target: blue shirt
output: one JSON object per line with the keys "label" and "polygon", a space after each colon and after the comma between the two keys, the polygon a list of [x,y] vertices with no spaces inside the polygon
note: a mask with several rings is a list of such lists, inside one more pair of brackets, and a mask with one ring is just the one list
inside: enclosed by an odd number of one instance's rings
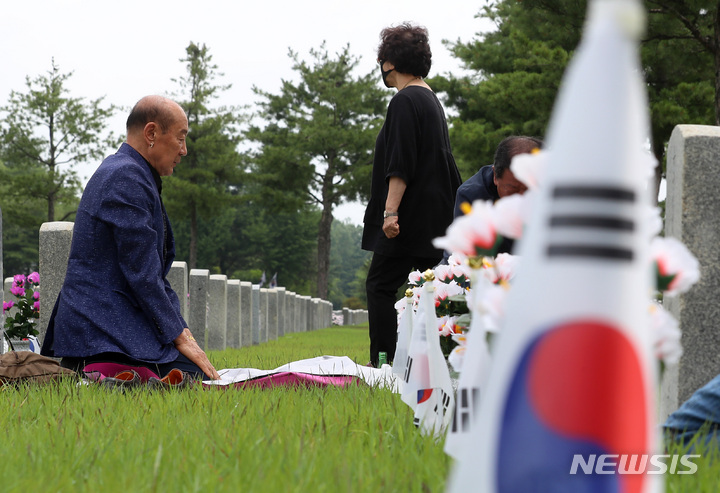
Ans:
{"label": "blue shirt", "polygon": [[474,175],[459,186],[457,192],[454,210],[454,218],[463,215],[460,209],[460,205],[465,202],[471,204],[476,200],[495,201],[499,199],[499,195],[494,180],[493,165],[488,165],[483,167]]}
{"label": "blue shirt", "polygon": [[[500,198],[497,187],[494,182],[494,174],[493,165],[485,165],[478,172],[458,187],[454,210],[454,218],[464,214],[460,209],[460,205],[465,202],[471,204],[476,200],[482,200],[495,202]],[[514,245],[514,240],[509,238],[504,238],[498,247],[497,253],[510,253]],[[445,252],[444,261],[443,263],[447,263],[448,252]]]}

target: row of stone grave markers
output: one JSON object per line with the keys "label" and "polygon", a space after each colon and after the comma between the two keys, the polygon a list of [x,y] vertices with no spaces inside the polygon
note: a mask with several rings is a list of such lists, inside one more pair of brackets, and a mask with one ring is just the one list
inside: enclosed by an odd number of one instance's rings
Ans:
{"label": "row of stone grave markers", "polygon": [[[235,279],[228,279],[226,275],[211,274],[207,269],[191,269],[189,273],[186,262],[175,261],[168,275],[168,280],[180,299],[183,318],[203,349],[210,350],[221,350],[264,343],[289,333],[309,331],[329,327],[333,324],[332,302],[287,291],[285,287],[265,288]],[[43,340],[51,312],[65,277],[74,223],[70,222],[48,222],[40,227],[39,254],[39,266],[41,298],[40,318],[38,323],[39,341]],[[343,309],[344,323],[364,323],[367,319],[367,311]],[[13,278],[9,277],[4,280],[4,295],[0,292],[0,297],[12,299],[10,292]]]}
{"label": "row of stone grave markers", "polygon": [[180,298],[184,318],[198,341],[204,341],[203,349],[222,350],[228,347],[240,347],[267,342],[291,332],[303,332],[332,326],[332,305],[329,301],[299,295],[282,287],[269,289],[232,279],[228,280],[226,275],[211,274],[205,269],[191,269],[188,277],[186,262],[174,262],[168,275],[169,282]]}
{"label": "row of stone grave markers", "polygon": [[367,310],[363,309],[351,309],[343,306],[342,311],[342,325],[354,325],[363,324],[368,322],[368,314]]}

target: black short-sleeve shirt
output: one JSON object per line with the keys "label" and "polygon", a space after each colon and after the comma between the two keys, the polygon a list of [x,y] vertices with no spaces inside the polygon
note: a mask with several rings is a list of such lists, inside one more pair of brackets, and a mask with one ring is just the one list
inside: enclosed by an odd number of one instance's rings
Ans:
{"label": "black short-sleeve shirt", "polygon": [[[421,86],[409,86],[396,94],[390,102],[384,124],[380,131],[376,141],[371,188],[371,197],[365,212],[362,248],[388,256],[400,256],[409,255],[431,257],[443,254],[431,245],[432,239],[444,235],[453,218],[455,195],[461,179],[451,151],[447,124],[442,106],[433,92]],[[398,210],[400,234],[389,240],[382,231],[383,213],[387,196],[389,178],[395,176],[403,179],[407,186]]]}

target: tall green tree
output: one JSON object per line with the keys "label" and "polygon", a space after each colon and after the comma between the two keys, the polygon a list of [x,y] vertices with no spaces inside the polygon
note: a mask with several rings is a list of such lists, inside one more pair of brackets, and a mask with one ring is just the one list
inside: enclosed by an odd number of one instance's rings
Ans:
{"label": "tall green tree", "polygon": [[214,80],[220,76],[206,45],[191,42],[186,49],[186,57],[180,60],[186,64],[187,75],[175,80],[180,86],[178,102],[186,112],[189,125],[189,132],[186,140],[188,154],[167,180],[166,205],[175,218],[188,218],[190,226],[188,264],[191,269],[197,267],[199,230],[199,220],[211,218],[219,214],[234,197],[232,183],[239,180],[241,161],[237,148],[240,136],[238,126],[241,120],[237,109],[223,106],[213,109],[210,104],[231,85],[217,85]]}
{"label": "tall green tree", "polygon": [[[713,5],[707,0],[645,0],[649,13],[649,29],[644,44],[648,49],[643,50],[643,58],[647,61],[646,66],[656,66],[662,62],[666,71],[674,72],[683,69],[691,72],[679,77],[683,83],[692,83],[709,77],[714,83],[714,108],[715,124],[720,126],[720,1]],[[681,95],[680,101],[684,101],[691,97],[705,99],[707,88],[704,86],[695,90],[696,95]],[[680,93],[691,88],[687,87],[683,89],[677,88]],[[709,71],[711,65],[715,69]],[[693,66],[696,61],[699,65]]]}
{"label": "tall green tree", "polygon": [[[264,207],[251,201],[236,201],[225,207],[220,214],[199,223],[198,264],[214,273],[226,274],[230,278],[258,283],[262,272],[266,272],[269,279],[273,274],[278,273],[278,283],[291,291],[310,296],[315,289],[310,280],[315,279],[316,236],[319,213],[299,214],[292,212],[271,213]],[[172,222],[178,245],[178,258],[186,258],[190,226],[188,219]]]}
{"label": "tall green tree", "polygon": [[348,298],[355,297],[355,281],[356,273],[371,256],[370,252],[363,251],[360,247],[362,237],[363,227],[347,221],[334,221],[332,228],[332,238],[329,300],[336,309],[346,306],[345,302]]}
{"label": "tall green tree", "polygon": [[348,45],[332,58],[323,43],[320,48],[310,50],[311,62],[300,60],[297,53],[290,50],[289,55],[293,62],[292,69],[300,76],[297,84],[283,79],[280,94],[272,94],[255,87],[253,92],[262,98],[258,103],[260,124],[251,125],[247,133],[249,139],[260,145],[252,154],[253,169],[263,186],[261,200],[273,208],[303,212],[311,203],[321,209],[317,238],[317,295],[325,299],[328,295],[330,264],[331,234],[334,207],[343,201],[368,197],[374,142],[380,127],[389,93],[378,86],[376,72],[356,77],[353,73],[360,59],[350,55]]}
{"label": "tall green tree", "polygon": [[115,145],[116,139],[110,134],[105,134],[108,119],[116,111],[113,106],[103,106],[103,98],[88,100],[68,96],[67,82],[73,72],[62,73],[52,60],[51,71],[34,78],[26,77],[27,92],[11,91],[8,103],[0,108],[0,147],[4,164],[0,169],[0,182],[13,185],[9,188],[10,197],[20,200],[37,199],[45,201],[47,222],[56,220],[56,207],[59,202],[71,200],[80,192],[80,185],[75,168],[79,163],[102,158],[106,149]]}
{"label": "tall green tree", "polygon": [[720,44],[720,11],[718,2],[713,7],[705,0],[645,0],[648,13],[648,28],[641,46],[641,56],[647,84],[651,113],[652,150],[661,164],[656,170],[656,189],[664,175],[665,152],[672,131],[677,124],[720,124]]}
{"label": "tall green tree", "polygon": [[[2,214],[2,254],[3,271],[7,277],[17,274],[28,274],[38,268],[39,242],[39,232],[46,210],[42,201],[21,195],[15,195],[13,183],[0,182],[0,210]],[[0,168],[4,165],[0,161]]]}
{"label": "tall green tree", "polygon": [[[431,81],[436,89],[447,93],[447,104],[457,110],[459,116],[452,121],[451,135],[455,153],[464,177],[491,162],[495,148],[502,138],[514,134],[544,136],[563,72],[580,39],[587,9],[587,0],[500,0],[488,3],[478,15],[492,20],[497,28],[466,43],[458,42],[449,44],[453,53],[472,73],[462,77],[439,77]],[[708,5],[707,0],[644,0],[649,26],[641,44],[641,61],[647,83],[651,114],[651,134],[654,154],[662,164],[667,143],[675,125],[685,123],[712,124],[718,120],[714,110],[717,105],[716,88],[720,75],[718,59],[718,5]],[[659,166],[655,189],[659,187],[662,171]]]}

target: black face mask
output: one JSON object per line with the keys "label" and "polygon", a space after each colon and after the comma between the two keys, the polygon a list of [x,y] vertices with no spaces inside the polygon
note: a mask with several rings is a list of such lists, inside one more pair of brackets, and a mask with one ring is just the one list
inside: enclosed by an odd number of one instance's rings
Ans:
{"label": "black face mask", "polygon": [[381,74],[383,82],[386,87],[390,88],[393,86],[390,86],[387,82],[387,78],[390,73],[394,70],[394,68],[384,72],[383,67],[385,60],[381,60],[379,61]]}

